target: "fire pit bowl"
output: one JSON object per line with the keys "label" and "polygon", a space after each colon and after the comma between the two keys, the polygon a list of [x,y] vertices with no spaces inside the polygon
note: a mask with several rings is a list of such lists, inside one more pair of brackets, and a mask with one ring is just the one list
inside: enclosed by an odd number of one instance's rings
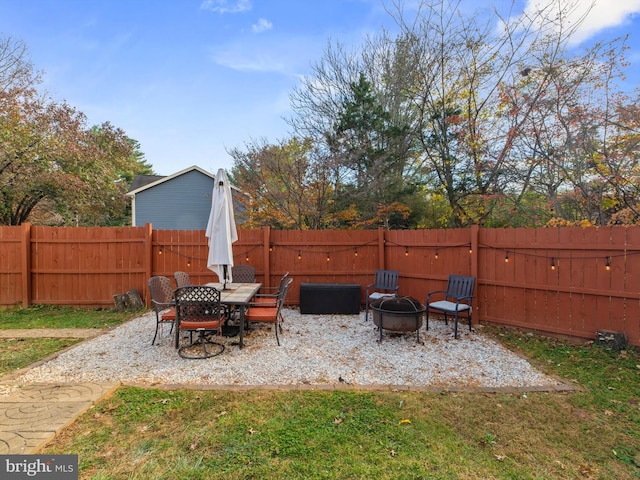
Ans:
{"label": "fire pit bowl", "polygon": [[373,313],[373,322],[379,328],[380,334],[379,342],[381,342],[383,330],[395,332],[410,332],[415,331],[417,335],[417,341],[421,343],[419,337],[419,330],[423,323],[423,319],[422,315],[426,309],[419,301],[411,297],[385,297],[375,301],[371,306]]}

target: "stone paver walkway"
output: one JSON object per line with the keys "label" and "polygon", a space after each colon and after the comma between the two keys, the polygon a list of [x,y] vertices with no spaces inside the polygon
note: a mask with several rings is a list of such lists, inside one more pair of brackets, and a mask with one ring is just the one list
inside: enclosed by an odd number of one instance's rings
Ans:
{"label": "stone paver walkway", "polygon": [[0,391],[0,454],[23,454],[34,453],[55,436],[56,432],[70,424],[100,399],[112,393],[118,388],[119,384],[102,384],[87,383],[83,384],[34,384],[12,387],[6,384],[0,385],[0,389],[5,388],[5,392]]}
{"label": "stone paver walkway", "polygon": [[[106,396],[112,394],[120,384],[100,384],[94,383],[72,384],[42,384],[14,385],[11,381],[12,375],[8,374],[0,378],[0,454],[24,454],[35,453],[55,436],[57,432],[71,423],[93,405]],[[0,330],[0,338],[91,338],[105,332],[101,329],[73,329],[34,329]]]}

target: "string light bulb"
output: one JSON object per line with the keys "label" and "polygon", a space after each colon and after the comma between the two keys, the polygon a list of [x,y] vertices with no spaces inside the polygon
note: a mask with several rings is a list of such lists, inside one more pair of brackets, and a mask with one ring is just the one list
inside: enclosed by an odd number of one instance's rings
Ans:
{"label": "string light bulb", "polygon": [[439,255],[438,250],[437,248],[435,251],[435,259],[438,259]]}
{"label": "string light bulb", "polygon": [[555,270],[556,266],[555,265],[555,260],[552,256],[551,263],[551,270]]}
{"label": "string light bulb", "polygon": [[191,267],[191,258],[189,258],[187,263],[187,267]]}
{"label": "string light bulb", "polygon": [[298,256],[298,260],[301,260],[301,255],[302,257],[301,252],[302,251],[299,251]]}
{"label": "string light bulb", "polygon": [[509,261],[509,256],[508,252],[505,252],[505,260],[504,258],[505,263],[508,263]]}
{"label": "string light bulb", "polygon": [[405,256],[408,256],[409,255],[409,251],[408,247],[405,247]]}
{"label": "string light bulb", "polygon": [[611,269],[611,257],[607,257],[607,259],[605,267],[607,271],[610,271]]}
{"label": "string light bulb", "polygon": [[329,262],[330,260],[330,253],[327,252],[327,254],[326,261]]}
{"label": "string light bulb", "polygon": [[245,259],[248,263],[249,261],[249,257],[248,252],[245,257]]}
{"label": "string light bulb", "polygon": [[355,248],[354,256],[357,257],[358,255],[358,250],[359,249]]}
{"label": "string light bulb", "polygon": [[161,246],[158,251],[158,254],[161,255],[162,255],[163,251]]}

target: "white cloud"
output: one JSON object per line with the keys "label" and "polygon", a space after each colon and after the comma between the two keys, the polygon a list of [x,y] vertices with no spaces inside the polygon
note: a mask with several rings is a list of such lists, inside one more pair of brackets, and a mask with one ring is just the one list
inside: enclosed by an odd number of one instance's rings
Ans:
{"label": "white cloud", "polygon": [[273,28],[273,24],[269,21],[263,18],[260,18],[257,24],[252,25],[252,29],[254,33],[258,34],[271,29]]}
{"label": "white cloud", "polygon": [[287,35],[269,35],[267,36],[252,36],[244,37],[240,40],[216,45],[210,47],[210,58],[215,64],[238,71],[249,72],[263,72],[275,73],[290,77],[296,77],[309,68],[309,59],[320,55],[326,44],[326,39],[322,37]]}
{"label": "white cloud", "polygon": [[210,10],[221,14],[228,13],[238,13],[251,10],[252,6],[250,0],[202,0],[201,9]]}
{"label": "white cloud", "polygon": [[212,58],[215,63],[225,67],[240,71],[263,72],[276,72],[285,74],[289,74],[290,67],[283,61],[282,56],[274,56],[269,51],[262,49],[253,49],[249,52],[239,46],[234,46],[218,50],[212,54]]}
{"label": "white cloud", "polygon": [[[575,5],[567,19],[570,25],[575,25],[586,13],[586,16],[574,33],[571,39],[571,44],[578,44],[590,38],[602,30],[609,28],[620,26],[630,23],[631,18],[640,14],[640,0],[613,0],[575,0],[575,2],[570,0],[558,0],[560,7]],[[548,5],[548,2],[542,2],[539,0],[528,0],[524,11],[531,13],[544,4]]]}

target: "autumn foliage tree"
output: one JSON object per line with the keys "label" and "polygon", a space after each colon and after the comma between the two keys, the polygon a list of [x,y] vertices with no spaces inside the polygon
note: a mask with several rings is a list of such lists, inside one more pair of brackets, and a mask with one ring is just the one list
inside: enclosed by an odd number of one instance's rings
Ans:
{"label": "autumn foliage tree", "polygon": [[85,115],[65,102],[56,102],[38,90],[39,78],[28,59],[26,46],[7,37],[0,40],[0,224],[15,225],[34,219],[40,222],[67,225],[107,225],[121,220],[126,206],[123,195],[128,187],[123,176],[126,172],[145,170],[149,167],[135,155],[135,145],[126,136],[124,132],[107,122],[95,127],[88,126]]}
{"label": "autumn foliage tree", "polygon": [[235,148],[229,152],[234,159],[233,180],[248,196],[248,203],[246,207],[248,218],[244,225],[249,228],[268,226],[280,229],[317,229],[326,228],[332,217],[329,209],[331,186],[328,182],[326,173],[321,171],[322,165],[314,164],[310,159],[311,141],[295,138],[276,144],[270,144],[263,140],[248,143],[245,149]]}

